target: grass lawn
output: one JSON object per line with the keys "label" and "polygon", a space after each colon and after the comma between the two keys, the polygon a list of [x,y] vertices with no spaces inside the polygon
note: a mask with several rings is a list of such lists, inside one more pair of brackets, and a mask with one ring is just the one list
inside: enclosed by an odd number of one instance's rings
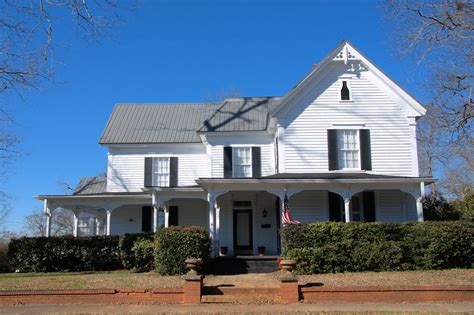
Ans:
{"label": "grass lawn", "polygon": [[[180,287],[184,284],[180,276],[161,276],[154,272],[146,273],[132,273],[128,271],[113,271],[111,272],[88,272],[66,273],[16,273],[0,274],[0,290],[70,289],[119,288],[169,288]],[[299,277],[301,284],[312,283],[321,283],[327,287],[356,286],[392,286],[415,285],[474,285],[474,269],[451,269],[453,270],[431,271],[384,272],[329,274],[303,276]],[[278,286],[278,273],[270,274],[252,274],[232,276],[206,276],[205,285],[215,285],[232,284],[240,287],[251,286]]]}

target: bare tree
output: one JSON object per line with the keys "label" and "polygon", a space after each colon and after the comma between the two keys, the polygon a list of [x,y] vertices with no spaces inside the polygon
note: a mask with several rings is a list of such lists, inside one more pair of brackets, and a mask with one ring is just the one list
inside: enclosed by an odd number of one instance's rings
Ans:
{"label": "bare tree", "polygon": [[473,65],[474,51],[474,5],[473,1],[453,0],[436,0],[432,1],[412,0],[386,0],[386,9],[388,16],[395,26],[395,42],[400,51],[402,56],[413,56],[420,72],[425,73],[427,78],[425,87],[428,92],[429,105],[437,114],[437,119],[440,123],[439,127],[445,129],[453,142],[460,141],[472,137],[472,121],[473,117],[472,90],[474,79]]}
{"label": "bare tree", "polygon": [[[72,211],[62,208],[58,208],[53,212],[53,216],[51,222],[51,235],[56,236],[72,234],[74,226],[74,216]],[[46,218],[44,214],[42,209],[37,209],[25,217],[25,221],[24,226],[25,234],[32,236],[44,236],[46,229]]]}
{"label": "bare tree", "polygon": [[135,5],[133,1],[103,0],[29,0],[5,0],[0,3],[0,46],[2,57],[0,61],[0,92],[14,91],[18,93],[25,88],[38,87],[42,80],[52,78],[54,62],[52,56],[53,49],[58,46],[55,42],[56,29],[76,27],[79,35],[89,40],[96,40],[112,33],[108,32],[121,21],[120,15],[125,10],[133,9]]}

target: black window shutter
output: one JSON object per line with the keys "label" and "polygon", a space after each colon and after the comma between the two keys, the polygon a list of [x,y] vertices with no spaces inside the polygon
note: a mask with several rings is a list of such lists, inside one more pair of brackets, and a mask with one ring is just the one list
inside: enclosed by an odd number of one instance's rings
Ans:
{"label": "black window shutter", "polygon": [[149,157],[147,157],[146,156],[144,166],[145,164],[144,171],[144,185],[145,187],[149,187],[153,186],[153,158]]}
{"label": "black window shutter", "polygon": [[372,191],[363,192],[364,221],[367,222],[375,222],[376,220],[375,207],[375,203],[374,192]]}
{"label": "black window shutter", "polygon": [[329,192],[329,220],[332,221],[336,222],[340,222],[342,221],[341,214],[341,199],[342,199],[339,195],[335,193]]}
{"label": "black window shutter", "polygon": [[170,184],[169,182],[170,187],[177,187],[178,185],[178,157],[170,157]]}
{"label": "black window shutter", "polygon": [[370,135],[370,130],[366,129],[361,129],[359,132],[360,136],[360,140],[361,160],[361,169],[364,170],[372,170],[371,152]]}
{"label": "black window shutter", "polygon": [[261,169],[261,148],[259,147],[252,147],[252,177],[255,178],[260,178],[262,174]]}
{"label": "black window shutter", "polygon": [[338,157],[337,136],[337,130],[333,129],[328,129],[327,133],[328,135],[328,160],[329,170],[337,170],[338,168]]}
{"label": "black window shutter", "polygon": [[168,208],[169,214],[169,218],[168,225],[171,226],[178,226],[178,206],[169,206]]}
{"label": "black window shutter", "polygon": [[143,206],[142,209],[142,232],[151,232],[152,230],[152,207],[150,206]]}
{"label": "black window shutter", "polygon": [[232,178],[232,147],[224,147],[224,178]]}

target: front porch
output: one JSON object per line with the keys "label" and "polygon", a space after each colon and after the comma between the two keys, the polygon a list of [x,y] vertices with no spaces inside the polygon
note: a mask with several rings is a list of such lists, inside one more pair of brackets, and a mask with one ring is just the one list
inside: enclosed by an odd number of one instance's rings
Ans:
{"label": "front porch", "polygon": [[95,235],[120,235],[125,233],[154,232],[173,225],[182,226],[196,225],[205,227],[209,232],[212,243],[211,256],[265,255],[276,256],[281,254],[279,231],[284,206],[283,201],[287,196],[292,219],[305,223],[325,221],[374,221],[394,223],[410,221],[423,221],[422,198],[424,194],[424,183],[430,183],[434,180],[427,178],[411,178],[364,174],[279,174],[259,179],[197,179],[198,187],[186,187],[166,188],[154,187],[146,188],[140,193],[106,193],[65,196],[39,196],[38,199],[43,200],[47,224],[46,236],[50,236],[50,228],[55,208],[62,207],[74,212],[74,236]]}

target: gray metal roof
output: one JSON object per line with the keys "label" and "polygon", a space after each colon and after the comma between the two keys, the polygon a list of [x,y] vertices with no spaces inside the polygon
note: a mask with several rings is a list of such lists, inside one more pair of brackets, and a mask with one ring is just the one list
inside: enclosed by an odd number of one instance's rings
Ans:
{"label": "gray metal roof", "polygon": [[279,102],[279,97],[254,97],[252,98],[241,98],[225,100],[213,114],[203,122],[203,126],[198,131],[205,132],[241,131],[259,131],[266,130],[269,121],[269,113]]}
{"label": "gray metal roof", "polygon": [[202,142],[197,132],[242,131],[258,131],[267,129],[270,110],[278,103],[279,98],[271,97],[260,97],[258,98],[247,98],[229,99],[219,103],[135,104],[119,104],[115,106],[99,142],[101,144],[134,144],[157,143],[197,143]]}
{"label": "gray metal roof", "polygon": [[73,195],[89,195],[105,193],[107,190],[107,178],[104,176],[96,176],[98,177],[93,177],[81,178],[78,185],[73,193]]}

